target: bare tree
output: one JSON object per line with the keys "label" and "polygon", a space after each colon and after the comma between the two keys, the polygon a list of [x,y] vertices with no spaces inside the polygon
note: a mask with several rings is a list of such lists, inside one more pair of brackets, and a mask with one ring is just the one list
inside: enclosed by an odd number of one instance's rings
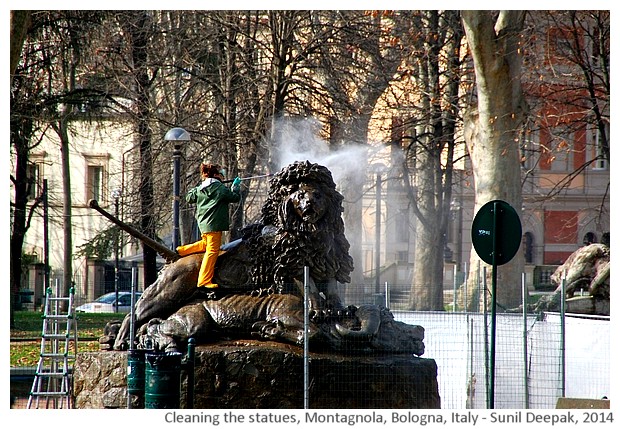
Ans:
{"label": "bare tree", "polygon": [[[525,15],[525,11],[461,11],[469,49],[473,60],[476,85],[476,102],[469,108],[464,119],[465,137],[471,160],[475,182],[475,211],[489,201],[497,199],[507,201],[520,215],[522,204],[519,135],[527,110],[521,84],[521,36]],[[520,276],[523,270],[523,256],[519,251],[514,259],[498,270],[497,304],[508,308],[518,306],[520,294]],[[471,268],[476,271],[480,260],[472,249]],[[469,279],[475,279],[475,275],[470,275]]]}
{"label": "bare tree", "polygon": [[[154,44],[154,37],[159,29],[153,12],[145,11],[121,11],[108,14],[92,50],[94,54],[82,79],[106,94],[106,104],[111,106],[133,124],[134,146],[139,154],[138,165],[133,168],[136,183],[127,187],[123,190],[123,200],[127,209],[124,213],[134,219],[141,232],[154,239],[158,239],[158,233],[161,222],[161,212],[170,213],[170,205],[155,204],[164,198],[155,198],[156,188],[154,184],[160,182],[159,177],[166,177],[167,169],[153,167],[158,164],[164,137],[155,137],[154,129],[155,119],[156,84],[161,68],[154,54],[161,47]],[[141,242],[144,264],[143,281],[146,288],[154,282],[157,276],[157,255],[155,251]]]}
{"label": "bare tree", "polygon": [[[156,237],[157,232],[154,217],[153,168],[152,141],[153,135],[150,121],[152,113],[150,106],[151,85],[155,76],[158,72],[158,65],[152,66],[149,62],[149,40],[152,28],[152,16],[146,11],[127,12],[127,19],[122,22],[128,36],[128,48],[131,62],[130,67],[136,106],[136,132],[139,143],[140,157],[140,225],[142,232],[151,237]],[[144,266],[144,283],[145,287],[154,283],[157,277],[156,251],[143,243],[142,246]]]}
{"label": "bare tree", "polygon": [[[291,94],[296,88],[296,71],[299,67],[305,48],[298,43],[299,26],[304,25],[303,12],[293,11],[246,12],[242,11],[206,11],[196,13],[190,18],[172,12],[163,14],[161,21],[166,30],[161,39],[160,62],[168,72],[158,81],[158,94],[164,96],[161,110],[171,113],[160,117],[161,122],[172,121],[189,126],[194,142],[186,152],[186,167],[190,180],[198,181],[197,177],[191,174],[202,160],[217,162],[225,167],[229,176],[253,176],[257,169],[267,165],[270,156],[266,142],[273,119],[291,108]],[[239,210],[236,206],[231,208],[231,233],[233,237],[241,228],[245,219],[245,210]],[[191,207],[184,210],[187,225],[191,223]],[[243,200],[250,195],[248,187],[242,187]]]}
{"label": "bare tree", "polygon": [[[34,58],[23,63],[22,69],[18,69],[15,77],[12,81],[10,105],[11,111],[10,121],[11,127],[10,139],[13,164],[11,175],[11,180],[13,187],[13,195],[11,201],[10,269],[10,297],[11,309],[10,314],[11,326],[13,326],[13,311],[21,281],[22,271],[22,250],[29,220],[37,206],[36,202],[29,207],[28,202],[31,190],[35,184],[29,176],[28,171],[30,152],[39,142],[33,140],[38,125],[35,120],[41,109],[39,89],[35,82],[29,79],[28,73],[36,75],[39,70],[34,70],[36,62]],[[28,49],[24,53],[27,57]]]}
{"label": "bare tree", "polygon": [[409,299],[409,310],[443,310],[443,276],[444,254],[452,190],[452,180],[456,141],[455,132],[458,120],[460,69],[460,49],[463,31],[457,11],[427,11],[416,14],[416,21],[419,36],[414,39],[415,50],[412,55],[410,75],[414,77],[416,84],[417,104],[411,108],[414,116],[404,120],[406,144],[406,167],[403,175],[411,208],[417,219],[414,261],[414,272]]}
{"label": "bare tree", "polygon": [[[528,167],[526,180],[536,167],[543,170],[548,169],[554,160],[572,158],[574,162],[567,169],[567,174],[540,197],[540,201],[547,201],[568,188],[573,180],[588,168],[607,168],[610,161],[609,137],[610,122],[610,11],[543,11],[529,14],[527,22],[532,41],[527,47],[525,60],[528,66],[524,70],[524,89],[533,113],[527,122],[528,132],[545,136],[544,140],[523,147],[524,164]],[[610,197],[607,191],[601,202],[602,208]],[[595,156],[585,156],[590,152]]]}
{"label": "bare tree", "polygon": [[89,30],[98,20],[98,15],[85,14],[77,12],[68,11],[60,14],[56,23],[60,25],[51,26],[51,32],[57,36],[53,38],[62,41],[56,48],[58,52],[58,71],[52,73],[57,81],[56,85],[60,94],[58,109],[50,109],[49,123],[59,137],[62,167],[63,253],[63,283],[65,296],[68,296],[69,290],[73,285],[73,239],[72,200],[70,166],[70,122],[85,100],[89,97],[89,92],[85,87],[77,91],[76,81],[83,59],[83,55],[87,54],[89,37],[85,37]]}
{"label": "bare tree", "polygon": [[82,54],[80,46],[87,39],[82,33],[82,28],[97,25],[97,14],[88,12],[39,11],[31,13],[31,24],[26,35],[26,44],[11,83],[11,145],[14,156],[14,172],[11,176],[14,189],[14,196],[11,205],[13,215],[11,237],[11,290],[14,294],[20,287],[23,242],[31,219],[40,204],[41,194],[28,206],[28,197],[36,183],[27,173],[30,162],[30,153],[40,142],[44,135],[54,129],[60,138],[65,170],[62,178],[63,186],[62,218],[64,242],[63,283],[66,290],[72,286],[72,239],[70,178],[68,172],[68,121],[72,110],[83,103],[86,98],[95,96],[86,88],[76,88],[75,78]]}

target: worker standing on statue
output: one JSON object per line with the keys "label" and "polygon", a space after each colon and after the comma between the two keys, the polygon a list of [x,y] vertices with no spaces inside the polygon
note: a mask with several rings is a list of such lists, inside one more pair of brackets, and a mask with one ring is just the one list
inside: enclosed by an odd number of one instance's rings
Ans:
{"label": "worker standing on statue", "polygon": [[222,240],[222,232],[229,230],[229,223],[228,204],[240,201],[240,185],[241,181],[240,177],[235,178],[230,189],[221,182],[224,178],[220,166],[216,164],[207,164],[201,163],[200,172],[202,183],[196,187],[189,190],[186,196],[187,202],[196,204],[196,218],[201,235],[201,240],[191,244],[179,246],[176,250],[180,256],[185,256],[193,253],[204,252],[204,256],[200,268],[197,285],[198,287],[217,288],[219,284],[213,283],[214,271]]}

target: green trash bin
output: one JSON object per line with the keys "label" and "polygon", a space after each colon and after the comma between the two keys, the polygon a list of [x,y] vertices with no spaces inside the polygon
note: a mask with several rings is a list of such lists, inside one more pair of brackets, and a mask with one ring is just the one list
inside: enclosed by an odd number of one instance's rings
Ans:
{"label": "green trash bin", "polygon": [[145,389],[145,359],[146,349],[133,349],[128,351],[127,387],[129,394],[141,396],[144,395]]}
{"label": "green trash bin", "polygon": [[163,352],[147,352],[145,355],[146,366],[145,375],[145,409],[173,409],[180,408],[181,384],[181,363],[183,354],[176,352],[167,353]]}

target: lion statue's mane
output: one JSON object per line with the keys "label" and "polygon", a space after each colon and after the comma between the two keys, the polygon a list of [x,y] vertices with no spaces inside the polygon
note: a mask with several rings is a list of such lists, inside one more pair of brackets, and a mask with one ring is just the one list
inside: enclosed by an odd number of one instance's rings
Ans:
{"label": "lion statue's mane", "polygon": [[324,166],[306,161],[300,161],[291,164],[274,175],[270,182],[270,190],[269,195],[262,209],[262,219],[259,225],[249,226],[245,234],[252,249],[250,253],[259,258],[254,261],[253,277],[256,283],[273,283],[281,285],[303,278],[304,265],[309,267],[311,276],[318,285],[334,281],[349,283],[353,264],[342,218],[343,209],[342,205],[343,197],[337,190],[330,171]]}

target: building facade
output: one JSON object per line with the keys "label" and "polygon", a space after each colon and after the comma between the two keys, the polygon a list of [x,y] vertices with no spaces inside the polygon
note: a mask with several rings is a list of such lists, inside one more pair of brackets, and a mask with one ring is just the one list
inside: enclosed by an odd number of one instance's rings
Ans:
{"label": "building facade", "polygon": [[[134,241],[122,240],[116,249],[114,242],[108,243],[107,258],[93,260],[79,251],[96,236],[111,227],[111,223],[88,206],[92,198],[104,209],[122,218],[130,200],[124,192],[132,179],[136,154],[131,124],[115,118],[100,118],[96,121],[76,119],[70,125],[69,161],[71,200],[71,217],[73,254],[72,265],[72,275],[78,303],[92,300],[103,294],[114,290],[116,277],[115,260],[118,255],[120,288],[126,290],[131,287],[131,260],[137,260],[139,265],[139,248]],[[26,233],[23,253],[33,260],[24,287],[34,292],[33,308],[40,306],[44,287],[43,263],[47,243],[50,272],[50,286],[54,286],[63,279],[64,259],[63,173],[60,141],[54,133],[47,132],[40,137],[40,144],[30,154],[29,174],[34,183],[30,197],[32,201],[47,188],[47,223],[44,214],[45,208],[41,206],[32,217],[30,227]],[[138,290],[144,289],[138,276]]]}

